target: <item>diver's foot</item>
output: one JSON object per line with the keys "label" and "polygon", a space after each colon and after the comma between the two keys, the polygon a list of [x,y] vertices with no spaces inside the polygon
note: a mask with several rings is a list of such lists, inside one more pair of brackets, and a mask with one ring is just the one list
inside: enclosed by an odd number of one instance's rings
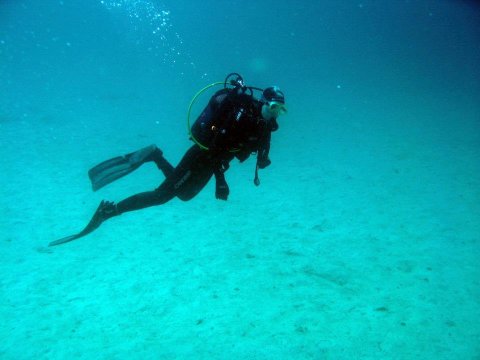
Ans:
{"label": "diver's foot", "polygon": [[156,146],[155,147],[153,158],[154,156],[154,158],[157,157],[163,157],[163,151]]}
{"label": "diver's foot", "polygon": [[89,222],[85,228],[80,232],[76,234],[59,239],[50,243],[49,246],[53,246],[58,245],[69,242],[82,237],[92,232],[96,229],[106,220],[110,218],[120,214],[115,203],[107,201],[101,201],[97,209]]}
{"label": "diver's foot", "polygon": [[115,203],[113,202],[102,200],[94,216],[94,218],[96,214],[101,223],[102,222],[112,217],[119,215],[119,212]]}

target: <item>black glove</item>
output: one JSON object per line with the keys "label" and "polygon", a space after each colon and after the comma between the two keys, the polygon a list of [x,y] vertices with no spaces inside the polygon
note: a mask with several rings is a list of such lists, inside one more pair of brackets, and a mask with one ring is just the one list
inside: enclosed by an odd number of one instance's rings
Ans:
{"label": "black glove", "polygon": [[216,199],[223,200],[227,201],[229,193],[229,188],[226,182],[218,182],[217,180],[216,184],[216,188],[215,193]]}
{"label": "black glove", "polygon": [[257,162],[259,168],[262,169],[263,169],[270,165],[271,163],[270,159],[266,158],[259,158]]}
{"label": "black glove", "polygon": [[[220,200],[225,200],[225,202],[228,198],[229,192],[229,188],[224,175],[222,168],[218,168],[214,173],[216,182],[215,197]],[[227,165],[228,167],[228,162]]]}

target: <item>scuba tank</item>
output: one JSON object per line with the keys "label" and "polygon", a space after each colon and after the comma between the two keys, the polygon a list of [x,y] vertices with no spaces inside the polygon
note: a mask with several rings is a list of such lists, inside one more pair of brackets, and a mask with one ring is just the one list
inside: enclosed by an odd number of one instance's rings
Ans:
{"label": "scuba tank", "polygon": [[215,106],[214,102],[216,98],[220,97],[224,94],[225,97],[228,96],[228,90],[223,89],[218,91],[213,95],[211,100],[193,124],[190,129],[191,137],[197,144],[202,145],[206,148],[211,144],[217,134],[219,130],[219,122],[220,122],[218,110],[214,113],[213,109]]}
{"label": "scuba tank", "polygon": [[[195,95],[190,104],[187,119],[187,125],[190,137],[201,149],[208,150],[209,146],[217,135],[226,135],[218,133],[224,130],[230,124],[225,124],[225,121],[233,121],[238,123],[246,115],[247,109],[237,105],[245,101],[247,97],[249,101],[253,96],[253,90],[257,90],[262,91],[262,89],[254,87],[247,87],[244,83],[242,76],[237,73],[231,73],[225,78],[224,82],[219,82],[211,84],[203,88]],[[198,96],[208,89],[217,85],[223,85],[223,89],[216,92],[212,97],[209,103],[196,120],[192,126],[190,126],[190,115],[192,106]],[[214,103],[217,98],[222,98],[219,104]],[[231,149],[230,152],[235,152],[239,149]]]}
{"label": "scuba tank", "polygon": [[[218,145],[217,139],[224,144],[228,142],[230,136],[229,131],[235,128],[241,130],[245,124],[242,124],[244,118],[250,116],[253,109],[246,104],[252,103],[253,93],[254,90],[260,91],[263,95],[264,90],[257,87],[245,86],[242,76],[237,73],[232,73],[226,76],[225,82],[218,82],[208,85],[199,91],[193,98],[190,103],[187,115],[187,127],[190,138],[193,141],[202,149],[208,151],[213,144]],[[262,148],[250,149],[243,149],[230,148],[226,149],[241,161],[244,161],[253,152],[257,152],[257,161],[255,171],[254,183],[257,187],[260,183],[258,175],[258,170],[269,165],[268,155],[269,149],[269,144]],[[208,89],[217,85],[223,85],[223,89],[216,92],[200,115],[191,127],[190,123],[190,116],[192,107],[198,96]],[[216,99],[221,96],[225,96],[217,103],[220,107],[214,107]],[[220,140],[215,137],[221,136]],[[270,131],[268,134],[268,141],[270,135]]]}

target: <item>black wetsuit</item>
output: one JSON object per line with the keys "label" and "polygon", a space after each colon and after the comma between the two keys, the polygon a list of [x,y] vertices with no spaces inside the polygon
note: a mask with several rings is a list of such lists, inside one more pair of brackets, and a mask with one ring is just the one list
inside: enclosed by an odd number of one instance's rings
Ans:
{"label": "black wetsuit", "polygon": [[168,161],[164,159],[160,150],[154,152],[148,161],[154,161],[166,177],[163,183],[153,191],[139,193],[121,201],[116,206],[118,214],[151,206],[163,204],[175,197],[187,201],[198,195],[214,174],[216,179],[216,198],[226,200],[229,190],[223,174],[228,169],[230,160],[236,158],[243,162],[253,153],[257,153],[257,171],[271,164],[268,156],[270,145],[271,132],[277,130],[278,126],[275,119],[268,121],[262,118],[261,111],[262,103],[252,96],[240,91],[223,89],[215,93],[193,126],[192,132],[197,140],[209,150],[202,149],[198,144],[194,144],[186,153],[175,168]]}

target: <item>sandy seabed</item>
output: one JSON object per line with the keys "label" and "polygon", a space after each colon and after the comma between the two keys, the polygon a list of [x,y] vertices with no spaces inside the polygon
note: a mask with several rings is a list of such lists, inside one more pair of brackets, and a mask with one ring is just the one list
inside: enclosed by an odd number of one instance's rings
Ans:
{"label": "sandy seabed", "polygon": [[[127,138],[128,131],[116,137],[99,128],[79,131],[80,125],[51,123],[45,118],[41,121],[2,122],[1,193],[0,359],[8,359],[371,359],[480,359],[480,348],[479,199],[479,174],[472,171],[480,149],[461,144],[446,157],[430,145],[403,145],[391,140],[381,144],[380,162],[372,164],[368,153],[358,162],[352,160],[340,161],[338,156],[304,161],[288,151],[272,151],[273,165],[261,173],[262,186],[256,189],[252,184],[254,161],[233,165],[227,176],[232,191],[228,202],[215,201],[212,183],[196,198],[187,204],[175,199],[167,204],[111,219],[93,234],[63,246],[48,248],[48,242],[83,228],[101,198],[118,201],[127,195],[157,187],[161,175],[150,164],[96,194],[90,191],[86,170],[100,160],[147,145],[150,139]],[[322,151],[321,145],[311,145],[309,150]],[[177,161],[182,154],[180,149],[173,156]]]}

